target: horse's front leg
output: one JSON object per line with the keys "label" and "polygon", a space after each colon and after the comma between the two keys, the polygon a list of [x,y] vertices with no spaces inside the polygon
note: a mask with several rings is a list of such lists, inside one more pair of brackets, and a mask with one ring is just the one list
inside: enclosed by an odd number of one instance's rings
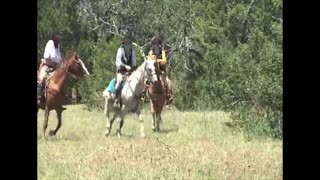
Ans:
{"label": "horse's front leg", "polygon": [[44,119],[43,130],[43,138],[45,138],[45,134],[48,124],[48,120],[50,111],[46,106],[45,111]]}
{"label": "horse's front leg", "polygon": [[161,112],[157,112],[156,115],[157,118],[156,123],[156,131],[158,131],[159,133],[160,129],[161,116]]}
{"label": "horse's front leg", "polygon": [[119,129],[118,128],[117,133],[118,137],[121,137],[121,130],[123,126],[124,122],[124,118],[125,114],[123,111],[121,111],[120,116]]}
{"label": "horse's front leg", "polygon": [[156,118],[155,120],[156,116],[155,112],[151,112],[152,116],[152,128],[153,132],[156,132]]}
{"label": "horse's front leg", "polygon": [[58,122],[55,130],[53,130],[49,131],[49,135],[51,136],[55,136],[58,131],[61,127],[62,119],[62,110],[63,112],[62,108],[63,107],[56,109],[56,111]]}
{"label": "horse's front leg", "polygon": [[105,135],[108,137],[108,135],[109,137],[112,129],[112,125],[117,116],[117,115],[115,112],[111,120],[110,121],[108,117],[107,120],[107,122]]}
{"label": "horse's front leg", "polygon": [[155,120],[156,116],[155,118],[156,115],[154,111],[153,104],[152,100],[150,100],[150,109],[152,117],[152,129],[154,133],[156,130],[156,118]]}

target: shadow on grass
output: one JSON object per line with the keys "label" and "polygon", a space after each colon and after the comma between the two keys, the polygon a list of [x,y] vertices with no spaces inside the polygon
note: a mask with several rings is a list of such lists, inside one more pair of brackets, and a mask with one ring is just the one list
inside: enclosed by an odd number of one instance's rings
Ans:
{"label": "shadow on grass", "polygon": [[159,133],[158,131],[157,133],[166,134],[173,132],[177,132],[178,130],[178,128],[163,128],[165,129],[160,129]]}
{"label": "shadow on grass", "polygon": [[60,140],[69,141],[81,141],[88,138],[84,137],[81,137],[73,133],[71,133],[67,135],[66,136],[62,136],[58,135],[52,136],[47,135],[46,134],[45,139],[44,139],[42,135],[38,135],[38,141],[44,141],[42,140],[50,141],[48,142],[53,141],[62,141]]}

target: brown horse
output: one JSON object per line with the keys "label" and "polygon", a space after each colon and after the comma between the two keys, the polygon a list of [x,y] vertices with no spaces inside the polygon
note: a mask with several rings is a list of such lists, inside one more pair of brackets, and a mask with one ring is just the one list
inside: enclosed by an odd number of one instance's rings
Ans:
{"label": "brown horse", "polygon": [[49,136],[55,135],[61,126],[61,119],[62,113],[64,109],[62,105],[63,105],[65,98],[65,90],[67,83],[67,81],[70,75],[77,78],[83,78],[89,75],[89,73],[86,68],[82,61],[76,52],[74,52],[63,60],[63,62],[60,67],[59,67],[47,78],[44,92],[44,96],[38,106],[37,112],[41,109],[45,110],[44,122],[43,127],[43,137],[45,137],[45,133],[48,125],[48,120],[49,114],[51,110],[55,110],[57,114],[58,122],[56,129],[49,132]]}
{"label": "brown horse", "polygon": [[166,77],[163,73],[158,67],[156,71],[158,81],[154,82],[150,82],[150,84],[148,87],[148,93],[150,100],[150,110],[152,114],[152,130],[155,132],[160,131],[161,114],[165,105],[167,100],[166,97],[166,89],[165,85]]}

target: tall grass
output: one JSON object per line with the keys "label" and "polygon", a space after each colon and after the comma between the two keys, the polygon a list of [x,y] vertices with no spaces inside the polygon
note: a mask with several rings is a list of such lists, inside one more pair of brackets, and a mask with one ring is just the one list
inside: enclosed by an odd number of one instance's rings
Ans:
{"label": "tall grass", "polygon": [[[147,137],[143,139],[139,137],[139,120],[134,114],[127,116],[123,128],[123,138],[118,138],[115,134],[115,129],[119,127],[116,121],[113,126],[112,137],[108,138],[104,136],[106,122],[103,112],[87,111],[83,105],[72,105],[64,112],[62,126],[56,137],[46,138],[45,141],[42,136],[43,112],[39,112],[38,121],[38,178],[42,180],[47,179],[83,180],[130,179],[213,179],[221,180],[228,179],[252,179],[275,180],[282,179],[282,141],[270,139],[255,139],[247,142],[246,136],[240,132],[233,131],[224,124],[230,122],[229,115],[223,112],[181,112],[174,110],[165,110],[161,127],[162,133],[153,133],[151,129],[151,116],[148,109],[144,109],[144,119]],[[57,121],[55,113],[51,111],[48,130],[55,128]]]}

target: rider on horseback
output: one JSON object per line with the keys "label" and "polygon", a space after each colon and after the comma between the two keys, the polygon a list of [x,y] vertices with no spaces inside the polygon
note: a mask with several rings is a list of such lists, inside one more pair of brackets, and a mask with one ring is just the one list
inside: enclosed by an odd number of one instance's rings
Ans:
{"label": "rider on horseback", "polygon": [[117,72],[115,90],[115,95],[116,93],[115,99],[114,106],[118,106],[121,94],[122,85],[125,75],[126,75],[130,72],[136,68],[136,58],[134,50],[130,47],[130,44],[128,39],[126,38],[124,38],[121,45],[118,49],[116,57],[116,68]]}
{"label": "rider on horseback", "polygon": [[157,61],[159,69],[166,79],[165,84],[166,88],[166,92],[167,104],[173,103],[171,102],[173,101],[172,94],[172,89],[171,82],[167,76],[166,75],[166,64],[167,66],[166,52],[163,46],[162,42],[160,38],[156,36],[151,39],[151,48],[148,54],[148,59],[152,59]]}
{"label": "rider on horseback", "polygon": [[40,100],[43,94],[45,81],[47,77],[48,74],[53,71],[61,65],[62,60],[59,46],[61,37],[56,33],[55,32],[52,36],[51,40],[48,41],[45,47],[45,49],[43,59],[41,59],[42,63],[42,65],[39,73],[37,90],[38,104],[40,103]]}

